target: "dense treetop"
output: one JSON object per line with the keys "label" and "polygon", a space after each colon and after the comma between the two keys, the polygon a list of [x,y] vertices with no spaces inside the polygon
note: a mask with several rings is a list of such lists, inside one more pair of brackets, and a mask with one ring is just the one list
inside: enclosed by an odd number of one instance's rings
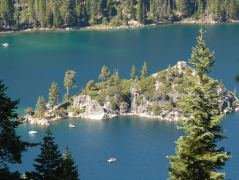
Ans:
{"label": "dense treetop", "polygon": [[0,0],[0,30],[19,29],[34,28],[32,27],[43,28],[54,28],[79,27],[100,24],[119,26],[120,25],[128,25],[131,20],[135,20],[142,24],[146,24],[164,22],[179,21],[190,16],[195,19],[206,18],[217,21],[237,20],[239,17],[239,0]]}

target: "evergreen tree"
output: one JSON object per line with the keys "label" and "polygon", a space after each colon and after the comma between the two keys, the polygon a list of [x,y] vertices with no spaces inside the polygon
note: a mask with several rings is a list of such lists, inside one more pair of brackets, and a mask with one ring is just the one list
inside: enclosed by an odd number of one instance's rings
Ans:
{"label": "evergreen tree", "polygon": [[208,73],[210,72],[215,62],[214,53],[210,51],[210,49],[206,46],[204,33],[202,29],[200,29],[200,35],[197,39],[197,44],[196,46],[192,48],[192,53],[190,63],[196,70],[198,73],[201,78],[203,74]]}
{"label": "evergreen tree", "polygon": [[27,149],[31,144],[21,140],[20,138],[21,137],[16,134],[16,129],[21,123],[22,122],[18,120],[18,116],[16,112],[17,106],[19,102],[20,101],[14,101],[9,98],[6,94],[5,92],[7,88],[5,86],[1,80],[0,82],[0,179],[11,179],[15,180],[20,179],[19,174],[18,172],[13,173],[9,171],[8,165],[11,164],[21,163],[22,153],[23,152],[27,150]]}
{"label": "evergreen tree", "polygon": [[105,81],[109,78],[110,74],[110,72],[108,66],[104,65],[103,66],[101,69],[101,71],[99,77],[100,80]]}
{"label": "evergreen tree", "polygon": [[[183,120],[180,129],[184,130],[186,135],[181,137],[177,140],[176,155],[170,157],[169,179],[172,180],[180,179],[185,180],[191,179],[195,180],[218,179],[224,179],[224,173],[218,171],[225,165],[225,161],[229,159],[229,153],[225,152],[223,148],[217,147],[217,143],[221,140],[225,138],[222,134],[223,130],[220,124],[221,124],[222,118],[219,106],[219,95],[217,91],[218,89],[218,82],[208,78],[207,74],[211,68],[211,56],[208,51],[206,47],[202,53],[203,54],[204,62],[208,61],[207,66],[203,66],[203,72],[201,68],[196,69],[199,75],[200,76],[186,76],[187,82],[191,84],[185,91],[185,94],[183,95],[179,104],[185,114],[192,115],[187,119]],[[201,35],[196,39],[201,39],[193,50],[193,54],[201,49],[199,43],[204,40],[201,29]],[[193,58],[197,62],[201,62],[202,60],[200,55],[199,59]],[[198,78],[198,80],[194,79]]]}
{"label": "evergreen tree", "polygon": [[48,2],[46,6],[46,26],[50,28],[54,27],[53,26],[54,18],[53,20],[54,16],[53,18],[53,12],[52,5],[49,4],[53,4]]}
{"label": "evergreen tree", "polygon": [[75,9],[76,5],[74,0],[63,0],[61,10],[62,8],[62,13],[64,21],[64,25],[68,27],[68,26],[73,27],[76,25],[76,14]]}
{"label": "evergreen tree", "polygon": [[28,5],[29,19],[29,24],[35,24],[35,18],[36,20],[35,13],[36,15],[34,6],[35,5],[33,0],[29,0],[27,1]]}
{"label": "evergreen tree", "polygon": [[75,83],[75,76],[76,72],[72,70],[67,70],[69,71],[66,71],[64,79],[64,85],[66,89],[66,94],[68,100],[69,94],[69,90],[74,87],[76,86]]}
{"label": "evergreen tree", "polygon": [[51,108],[53,108],[56,103],[58,103],[57,100],[58,102],[59,90],[57,83],[53,81],[49,90],[49,98],[48,103]]}
{"label": "evergreen tree", "polygon": [[56,143],[55,145],[54,139],[50,130],[48,129],[46,133],[46,135],[43,139],[43,143],[41,145],[41,151],[37,158],[36,157],[34,165],[35,169],[36,170],[28,175],[29,176],[33,179],[55,180],[62,179],[61,175],[63,174],[62,170],[60,165],[62,160],[61,155],[58,149],[58,145]]}
{"label": "evergreen tree", "polygon": [[201,19],[204,12],[204,4],[202,0],[197,0],[196,2],[197,6],[197,10],[195,15],[197,17],[195,18]]}
{"label": "evergreen tree", "polygon": [[119,74],[118,71],[115,70],[114,72],[109,78],[107,82],[107,84],[109,87],[114,86],[119,86],[121,83],[121,79]]}
{"label": "evergreen tree", "polygon": [[0,7],[0,14],[5,26],[7,26],[11,25],[13,21],[14,9],[14,1],[12,0],[1,0]]}
{"label": "evergreen tree", "polygon": [[65,152],[63,153],[61,162],[60,166],[61,174],[61,179],[68,180],[78,180],[79,178],[78,169],[77,171],[77,166],[76,166],[71,154],[71,153],[68,148],[67,148]]}
{"label": "evergreen tree", "polygon": [[227,8],[226,6],[227,12],[227,18],[233,19],[237,19],[238,17],[239,12],[238,14],[239,9],[236,1],[237,0],[227,0]]}
{"label": "evergreen tree", "polygon": [[182,13],[182,16],[187,16],[191,14],[191,13],[190,10],[191,12],[190,6],[191,8],[190,4],[190,0],[176,0],[176,4],[178,11]]}
{"label": "evergreen tree", "polygon": [[131,79],[135,80],[137,76],[137,74],[135,66],[133,65],[131,69]]}
{"label": "evergreen tree", "polygon": [[144,1],[142,0],[138,0],[137,9],[137,19],[139,23],[144,24],[145,22],[145,10]]}
{"label": "evergreen tree", "polygon": [[53,27],[59,28],[60,26],[61,28],[61,19],[59,7],[58,0],[53,0]]}
{"label": "evergreen tree", "polygon": [[38,99],[35,109],[35,116],[42,118],[44,114],[46,111],[46,102],[44,97],[42,96],[41,95]]}
{"label": "evergreen tree", "polygon": [[54,28],[77,27],[92,25],[100,23],[104,23],[109,20],[113,19],[112,24],[118,25],[127,24],[131,20],[136,20],[142,24],[149,23],[156,23],[160,21],[174,21],[181,20],[188,17],[199,19],[204,16],[207,18],[212,16],[213,20],[220,21],[239,20],[239,4],[238,0],[160,0],[126,0],[122,1],[108,0],[17,0],[19,1],[11,0],[0,0],[0,30],[6,30],[20,28],[43,27]]}
{"label": "evergreen tree", "polygon": [[39,0],[39,16],[41,24],[41,27],[45,27],[46,23],[46,0]]}
{"label": "evergreen tree", "polygon": [[141,78],[144,78],[148,76],[148,66],[146,62],[145,61],[142,67],[141,74]]}
{"label": "evergreen tree", "polygon": [[113,4],[113,0],[107,0],[107,15],[109,19],[111,19],[113,15],[113,11],[114,9]]}
{"label": "evergreen tree", "polygon": [[129,8],[131,17],[134,21],[136,19],[136,15],[134,5],[134,0],[131,0],[130,5],[130,10]]}

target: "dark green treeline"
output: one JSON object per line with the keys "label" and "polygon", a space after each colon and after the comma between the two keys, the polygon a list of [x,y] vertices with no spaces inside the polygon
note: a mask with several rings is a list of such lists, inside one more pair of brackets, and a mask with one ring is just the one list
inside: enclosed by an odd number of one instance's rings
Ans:
{"label": "dark green treeline", "polygon": [[239,19],[239,0],[0,0],[0,30],[7,30],[11,29],[15,30],[38,27],[36,28],[49,28],[82,27],[97,24],[109,24],[117,26],[122,25],[128,25],[129,20],[135,20],[143,24],[147,24],[161,22],[161,21],[168,22],[178,21],[188,17],[196,19],[203,17],[212,20],[220,21],[235,20]]}

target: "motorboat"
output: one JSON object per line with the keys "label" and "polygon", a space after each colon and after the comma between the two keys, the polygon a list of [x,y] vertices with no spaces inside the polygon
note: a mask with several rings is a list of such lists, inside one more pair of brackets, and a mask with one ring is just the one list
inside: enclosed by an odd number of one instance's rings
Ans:
{"label": "motorboat", "polygon": [[2,46],[6,48],[9,47],[9,43],[3,43]]}
{"label": "motorboat", "polygon": [[75,125],[71,123],[68,125],[70,128],[75,128]]}
{"label": "motorboat", "polygon": [[107,162],[110,163],[116,162],[117,160],[118,159],[112,157],[108,159]]}
{"label": "motorboat", "polygon": [[37,134],[39,132],[32,130],[34,131],[29,131],[28,134]]}

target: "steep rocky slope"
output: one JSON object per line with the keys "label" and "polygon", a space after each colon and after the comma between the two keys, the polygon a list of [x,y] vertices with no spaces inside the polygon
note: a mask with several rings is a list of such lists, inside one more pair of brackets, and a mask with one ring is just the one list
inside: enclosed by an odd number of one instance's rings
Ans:
{"label": "steep rocky slope", "polygon": [[[68,117],[77,117],[91,119],[100,119],[111,118],[120,115],[135,115],[143,117],[163,119],[164,120],[176,121],[185,117],[178,104],[182,96],[190,85],[187,78],[190,77],[196,81],[199,80],[194,70],[183,61],[179,61],[176,65],[145,78],[138,78],[135,80],[120,80],[117,74],[112,75],[110,79],[106,82],[92,84],[92,88],[86,89],[72,99],[72,104],[68,108]],[[220,96],[220,102],[218,102],[222,113],[228,113],[236,111],[239,104],[237,99],[234,94],[226,89],[222,84],[218,83],[218,87],[217,92]]]}

